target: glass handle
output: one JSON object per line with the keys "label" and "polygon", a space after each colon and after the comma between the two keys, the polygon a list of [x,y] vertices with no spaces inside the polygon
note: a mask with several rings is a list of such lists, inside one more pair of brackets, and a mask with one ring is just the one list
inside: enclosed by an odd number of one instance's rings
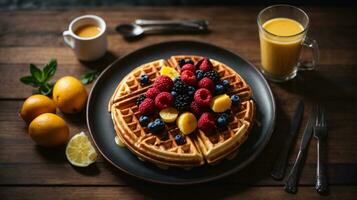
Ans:
{"label": "glass handle", "polygon": [[303,42],[302,45],[304,47],[308,48],[311,52],[312,53],[310,57],[312,58],[308,59],[305,60],[304,51],[307,51],[307,49],[303,49],[302,52],[302,58],[299,63],[299,70],[314,70],[315,68],[315,67],[319,61],[319,51],[318,44],[316,41],[316,40],[306,37]]}

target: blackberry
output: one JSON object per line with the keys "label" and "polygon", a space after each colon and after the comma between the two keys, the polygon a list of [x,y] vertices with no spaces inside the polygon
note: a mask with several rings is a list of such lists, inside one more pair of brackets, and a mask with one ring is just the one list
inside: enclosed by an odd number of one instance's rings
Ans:
{"label": "blackberry", "polygon": [[190,64],[194,64],[194,62],[190,59],[180,59],[178,62],[180,67],[182,67],[184,65],[189,63]]}
{"label": "blackberry", "polygon": [[140,95],[136,101],[137,106],[139,106],[144,100],[145,98],[146,100],[146,96],[143,94],[141,95]]}
{"label": "blackberry", "polygon": [[204,73],[204,77],[210,78],[214,83],[218,83],[220,80],[220,76],[217,71],[213,70],[209,71]]}
{"label": "blackberry", "polygon": [[172,91],[174,91],[178,94],[186,94],[188,91],[188,85],[185,84],[181,79],[177,79],[176,81],[175,79],[174,85],[172,89]]}
{"label": "blackberry", "polygon": [[190,96],[183,94],[185,95],[180,94],[182,95],[178,95],[175,97],[174,106],[175,108],[181,111],[182,110],[186,110],[190,108],[190,106],[192,99],[191,100]]}

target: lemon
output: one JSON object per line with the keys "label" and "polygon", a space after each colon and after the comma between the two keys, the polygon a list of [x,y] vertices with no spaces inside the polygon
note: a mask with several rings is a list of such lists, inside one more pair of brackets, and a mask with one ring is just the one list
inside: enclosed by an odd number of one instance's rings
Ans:
{"label": "lemon", "polygon": [[223,95],[219,95],[213,98],[211,102],[211,109],[215,112],[223,112],[230,109],[232,103],[230,97],[226,94],[221,94]]}
{"label": "lemon", "polygon": [[25,100],[20,111],[20,115],[25,122],[29,123],[35,118],[41,114],[46,113],[56,113],[56,106],[52,99],[44,95],[37,94],[29,97]]}
{"label": "lemon", "polygon": [[66,150],[66,156],[69,162],[73,165],[79,167],[84,167],[88,166],[96,161],[97,157],[97,154],[94,148],[91,144],[88,138],[83,132],[77,134],[72,137],[67,145]]}
{"label": "lemon", "polygon": [[159,114],[162,120],[167,123],[171,123],[175,121],[178,115],[178,113],[177,109],[176,109],[172,107],[167,107],[169,108],[166,108],[160,111]]}
{"label": "lemon", "polygon": [[30,124],[28,130],[30,137],[38,144],[42,146],[49,147],[58,146],[63,144],[68,140],[69,136],[69,129],[65,121],[60,117],[55,114],[51,113],[44,113],[35,118]]}
{"label": "lemon", "polygon": [[58,80],[54,86],[53,91],[53,99],[55,103],[60,110],[65,113],[76,113],[81,112],[84,108],[86,104],[87,98],[87,92],[83,84],[77,79],[71,76],[65,76]]}
{"label": "lemon", "polygon": [[160,70],[160,74],[163,75],[165,75],[169,77],[173,80],[175,78],[180,76],[180,75],[174,68],[170,67],[163,66]]}
{"label": "lemon", "polygon": [[177,121],[177,125],[180,131],[185,135],[187,135],[193,132],[197,127],[197,120],[195,116],[191,113],[189,112],[184,112],[178,117]]}

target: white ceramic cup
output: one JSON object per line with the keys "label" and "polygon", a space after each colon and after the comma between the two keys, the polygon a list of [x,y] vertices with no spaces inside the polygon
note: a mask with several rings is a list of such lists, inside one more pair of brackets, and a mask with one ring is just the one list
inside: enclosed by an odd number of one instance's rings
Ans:
{"label": "white ceramic cup", "polygon": [[[106,27],[105,21],[101,18],[97,16],[93,15],[84,15],[74,19],[69,25],[69,29],[63,32],[64,41],[68,46],[72,48],[75,54],[79,60],[86,61],[93,61],[98,59],[103,56],[106,52],[107,48]],[[101,31],[98,35],[91,37],[80,37],[75,34],[75,30],[84,25],[95,25],[99,27]]]}

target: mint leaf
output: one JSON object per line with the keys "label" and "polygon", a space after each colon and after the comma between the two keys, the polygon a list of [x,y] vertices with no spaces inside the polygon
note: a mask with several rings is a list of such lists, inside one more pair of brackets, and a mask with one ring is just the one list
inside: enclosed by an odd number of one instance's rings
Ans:
{"label": "mint leaf", "polygon": [[31,74],[38,82],[42,82],[43,80],[43,75],[42,71],[38,68],[37,67],[36,65],[32,64],[30,64],[30,70]]}
{"label": "mint leaf", "polygon": [[85,74],[81,76],[81,82],[84,84],[88,84],[90,83],[99,75],[100,71],[96,70],[97,71],[90,71]]}
{"label": "mint leaf", "polygon": [[43,70],[44,75],[45,79],[46,82],[48,80],[55,74],[57,66],[57,62],[56,59],[51,59],[49,63],[45,65],[44,69]]}
{"label": "mint leaf", "polygon": [[34,87],[39,87],[41,85],[39,81],[32,76],[23,76],[25,77],[21,77],[20,80],[21,82],[27,85],[30,85]]}

